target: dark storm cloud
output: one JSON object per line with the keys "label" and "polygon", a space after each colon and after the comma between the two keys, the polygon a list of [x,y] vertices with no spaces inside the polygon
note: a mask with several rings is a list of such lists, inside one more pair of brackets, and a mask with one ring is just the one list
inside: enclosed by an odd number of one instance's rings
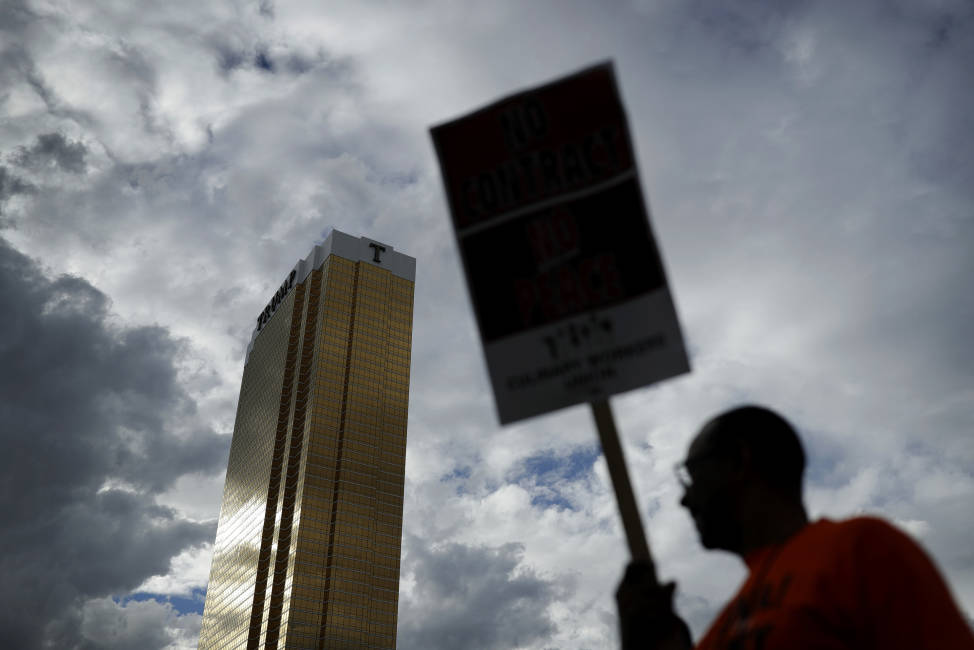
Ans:
{"label": "dark storm cloud", "polygon": [[275,70],[275,65],[269,54],[266,50],[260,49],[256,54],[254,61],[254,65],[259,69],[272,74]]}
{"label": "dark storm cloud", "polygon": [[101,650],[127,650],[135,648],[158,648],[167,647],[172,641],[166,627],[166,614],[171,614],[172,610],[171,606],[153,601],[141,603],[132,601],[120,607],[109,599],[98,599],[86,608],[83,630],[85,637],[90,640]]}
{"label": "dark storm cloud", "polygon": [[0,630],[7,646],[28,649],[49,642],[60,648],[81,645],[79,608],[84,600],[130,590],[152,575],[167,573],[171,559],[184,549],[212,541],[214,525],[180,519],[173,509],[155,504],[154,495],[169,487],[181,474],[215,471],[226,457],[226,439],[194,423],[195,405],[179,385],[174,362],[182,354],[181,344],[159,327],[121,328],[110,324],[108,298],[81,278],[64,276],[51,280],[42,275],[34,262],[0,240],[0,390],[0,443],[5,451],[0,460],[0,516],[5,523],[0,539]]}
{"label": "dark storm cloud", "polygon": [[406,537],[405,573],[414,579],[416,586],[411,598],[401,606],[398,645],[405,650],[486,650],[528,646],[554,636],[555,628],[546,608],[562,595],[557,584],[539,576],[522,564],[523,546],[513,543],[494,548],[476,547],[453,543],[434,549],[418,537]]}
{"label": "dark storm cloud", "polygon": [[12,158],[15,164],[23,167],[35,169],[54,166],[64,171],[74,173],[84,173],[86,169],[85,157],[87,150],[83,143],[70,141],[62,134],[57,132],[38,135],[34,144],[29,147],[20,146]]}
{"label": "dark storm cloud", "polygon": [[8,171],[7,167],[0,165],[0,204],[7,199],[16,194],[30,193],[34,190],[33,186],[29,183],[14,175]]}

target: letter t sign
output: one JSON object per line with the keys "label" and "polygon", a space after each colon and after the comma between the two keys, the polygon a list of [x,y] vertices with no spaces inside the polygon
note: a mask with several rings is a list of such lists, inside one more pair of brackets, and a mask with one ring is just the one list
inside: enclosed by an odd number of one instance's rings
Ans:
{"label": "letter t sign", "polygon": [[380,257],[380,253],[386,251],[386,247],[376,243],[370,241],[369,247],[373,248],[374,252],[373,261],[377,263],[381,263]]}

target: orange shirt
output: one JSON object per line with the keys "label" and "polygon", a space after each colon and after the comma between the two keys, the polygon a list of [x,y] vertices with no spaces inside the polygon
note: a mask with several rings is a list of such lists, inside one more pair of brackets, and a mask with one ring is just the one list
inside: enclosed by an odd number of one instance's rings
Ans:
{"label": "orange shirt", "polygon": [[810,524],[782,545],[762,549],[745,558],[751,573],[733,600],[727,605],[697,646],[697,650],[873,650],[974,650],[974,633],[952,598],[940,574],[925,553],[908,536],[878,518],[862,517],[840,522],[821,520]]}

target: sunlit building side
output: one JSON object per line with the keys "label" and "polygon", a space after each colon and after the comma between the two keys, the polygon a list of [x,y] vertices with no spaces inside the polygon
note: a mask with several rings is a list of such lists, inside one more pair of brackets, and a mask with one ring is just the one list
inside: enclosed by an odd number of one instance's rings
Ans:
{"label": "sunlit building side", "polygon": [[199,649],[288,648],[395,648],[415,259],[376,241],[335,231],[290,272],[258,319],[245,364],[202,623]]}

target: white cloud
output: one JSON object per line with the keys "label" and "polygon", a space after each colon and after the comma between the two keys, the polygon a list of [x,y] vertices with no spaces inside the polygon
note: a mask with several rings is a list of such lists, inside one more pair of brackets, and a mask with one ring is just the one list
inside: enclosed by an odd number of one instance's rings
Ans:
{"label": "white cloud", "polygon": [[200,589],[205,590],[209,575],[213,549],[211,543],[196,547],[189,548],[172,558],[168,574],[152,576],[132,591],[135,593],[144,593],[167,596],[193,597],[194,590]]}

